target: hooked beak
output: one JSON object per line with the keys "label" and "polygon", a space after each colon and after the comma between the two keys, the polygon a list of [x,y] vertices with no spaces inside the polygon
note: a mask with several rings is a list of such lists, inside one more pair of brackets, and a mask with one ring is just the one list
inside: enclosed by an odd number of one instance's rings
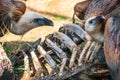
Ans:
{"label": "hooked beak", "polygon": [[45,18],[44,17],[45,24],[48,26],[54,26],[54,24],[52,20]]}
{"label": "hooked beak", "polygon": [[47,18],[35,18],[34,21],[37,25],[42,26],[54,26],[54,25],[53,21]]}
{"label": "hooked beak", "polygon": [[105,17],[102,15],[98,16],[95,18],[100,22],[104,22],[105,21]]}

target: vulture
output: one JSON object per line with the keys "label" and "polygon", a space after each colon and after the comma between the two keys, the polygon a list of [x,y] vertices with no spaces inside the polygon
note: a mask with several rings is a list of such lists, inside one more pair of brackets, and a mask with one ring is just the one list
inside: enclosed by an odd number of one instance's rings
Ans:
{"label": "vulture", "polygon": [[5,36],[3,35],[7,33],[6,32],[10,31],[12,33],[18,35],[22,35],[29,31],[30,30],[37,27],[42,26],[53,26],[53,22],[49,19],[43,16],[36,12],[31,12],[25,13],[26,9],[26,5],[21,1],[17,0],[0,0],[0,37]]}
{"label": "vulture", "polygon": [[96,17],[101,15],[105,16],[105,20],[103,23],[102,21],[103,25],[104,26],[101,26],[102,28],[101,33],[103,32],[102,36],[103,36],[104,39],[102,40],[104,44],[104,49],[105,57],[109,70],[110,68],[110,73],[113,80],[120,80],[120,0],[88,0],[84,2],[81,2],[85,4],[84,8],[81,4],[82,3],[77,3],[74,8],[73,22],[75,22],[74,19],[75,14],[79,19],[84,20],[85,20],[85,25],[84,27],[87,32],[96,39],[100,38],[100,35],[97,34],[101,32],[100,31],[96,31],[96,27],[98,30],[100,27],[100,26],[92,26],[90,25],[96,22],[94,21],[97,21]]}
{"label": "vulture", "polygon": [[109,18],[108,19],[105,24],[105,33],[102,29],[103,25],[104,26],[103,24],[105,20],[105,17],[103,16],[94,16],[90,18],[87,19],[85,23],[85,31],[89,33],[94,40],[100,43],[104,43],[104,49],[105,57],[108,67],[110,71],[111,76],[113,80],[120,80],[120,14],[118,14]]}

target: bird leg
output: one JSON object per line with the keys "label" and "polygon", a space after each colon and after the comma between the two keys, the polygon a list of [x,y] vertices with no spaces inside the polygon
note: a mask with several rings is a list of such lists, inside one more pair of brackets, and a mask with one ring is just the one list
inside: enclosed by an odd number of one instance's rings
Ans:
{"label": "bird leg", "polygon": [[61,65],[59,73],[59,75],[62,75],[63,74],[63,70],[65,66],[67,61],[67,57],[64,51],[58,47],[55,43],[53,43],[50,39],[46,38],[45,41],[46,45],[52,49],[56,54],[58,57],[62,59]]}

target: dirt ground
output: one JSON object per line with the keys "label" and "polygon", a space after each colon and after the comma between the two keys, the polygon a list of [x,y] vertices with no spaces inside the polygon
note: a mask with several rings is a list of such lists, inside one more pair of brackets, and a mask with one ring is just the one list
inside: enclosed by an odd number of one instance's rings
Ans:
{"label": "dirt ground", "polygon": [[41,12],[39,13],[52,20],[53,20],[54,24],[54,27],[45,26],[37,28],[34,29],[26,33],[23,37],[21,36],[15,35],[11,33],[7,33],[4,37],[0,37],[0,42],[5,42],[5,47],[8,52],[18,50],[16,49],[20,46],[19,45],[25,46],[23,45],[26,45],[26,42],[30,42],[30,43],[35,41],[39,38],[45,38],[45,36],[53,32],[58,30],[60,26],[64,25],[62,24],[72,23],[72,19],[73,9],[74,5],[78,2],[82,1],[84,0],[28,0],[25,2],[28,8],[27,8],[26,12],[30,11],[34,11]]}

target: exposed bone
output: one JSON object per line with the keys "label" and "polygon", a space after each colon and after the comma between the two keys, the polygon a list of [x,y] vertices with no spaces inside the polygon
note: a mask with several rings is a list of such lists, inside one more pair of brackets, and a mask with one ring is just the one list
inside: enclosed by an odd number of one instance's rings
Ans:
{"label": "exposed bone", "polygon": [[47,37],[45,40],[46,45],[52,49],[56,54],[59,58],[61,58],[61,54],[63,51],[54,43],[49,39]]}
{"label": "exposed bone", "polygon": [[65,46],[69,48],[72,53],[72,55],[70,61],[69,67],[72,67],[74,63],[77,51],[77,45],[66,35],[60,32],[55,32],[53,36],[53,37],[58,38],[61,42],[65,44]]}
{"label": "exposed bone", "polygon": [[76,55],[78,50],[77,51],[77,47],[74,47],[72,53],[70,61],[69,67],[72,68],[75,60]]}
{"label": "exposed bone", "polygon": [[[43,70],[43,76],[49,75],[49,71],[47,70],[46,65],[42,64],[41,63]],[[42,62],[42,60],[39,61]]]}
{"label": "exposed bone", "polygon": [[[75,75],[75,74],[82,73],[84,71],[88,69],[93,66],[95,66],[94,62],[93,64],[89,64],[88,66],[82,65],[82,67],[77,66],[79,67],[77,67],[73,70],[69,70],[65,72],[60,76],[59,75],[51,76],[46,76],[42,78],[41,77],[37,78],[33,78],[32,80],[64,80],[69,78]],[[81,75],[82,75],[83,74],[81,74]],[[81,77],[81,76],[80,75],[80,77]]]}
{"label": "exposed bone", "polygon": [[54,37],[58,39],[63,43],[65,44],[65,46],[69,48],[72,53],[73,48],[77,46],[68,36],[60,32],[55,32],[53,36]]}
{"label": "exposed bone", "polygon": [[[86,64],[86,62],[89,60],[93,60],[96,54],[101,47],[101,44],[99,44],[96,42],[92,41],[92,40],[91,36],[82,29],[79,25],[73,24],[68,24],[64,27],[63,25],[63,30],[65,29],[66,31],[62,33],[63,32],[56,32],[52,34],[51,35],[53,36],[48,36],[44,41],[45,45],[44,48],[37,42],[34,43],[36,44],[32,46],[31,53],[33,61],[35,68],[36,69],[40,68],[40,72],[39,70],[37,70],[37,74],[39,71],[41,75],[42,72],[44,76],[44,78],[39,80],[59,80],[66,79],[73,76],[78,74],[81,73],[80,75],[83,75],[85,70],[87,74],[85,75],[89,75],[90,73],[90,76],[95,75],[95,76],[100,74],[101,75],[105,75],[106,73],[110,73],[106,70],[99,70],[95,68],[98,64],[96,63],[97,61],[92,62],[94,63],[90,63]],[[76,57],[76,53],[78,52],[78,46],[73,41],[75,40],[71,40],[67,35],[69,31],[71,34],[75,34],[74,37],[78,39],[79,39],[79,37],[86,41],[85,47],[83,48],[82,52],[79,52],[79,61],[78,65],[82,65],[81,66],[77,66],[73,67],[74,66]],[[65,48],[68,48],[72,54],[70,60],[68,59],[64,51],[63,50],[61,50]],[[38,57],[36,61],[36,57],[34,50],[35,52],[36,47],[36,45],[38,50],[41,55],[40,61],[38,61]],[[42,64],[38,63],[40,62],[44,63],[44,61],[48,63],[47,64],[49,67],[50,68],[47,67]],[[67,59],[69,61],[70,61],[69,67],[66,66]],[[57,65],[58,65],[59,69],[60,70],[59,73],[55,70],[57,67]],[[52,69],[52,71],[50,70],[51,71],[49,75],[48,73],[48,68]],[[91,69],[92,66],[94,68],[88,72],[86,70],[89,69]],[[45,47],[46,45],[48,50],[46,52],[45,49],[46,49]],[[84,61],[86,61],[84,66],[83,60]],[[67,68],[67,71],[65,71],[63,70]],[[57,63],[57,61],[60,63],[58,64]],[[61,47],[62,46],[62,49],[61,49],[60,49]],[[61,58],[62,60],[62,61],[60,60]],[[55,53],[56,55],[53,54]],[[71,68],[72,66],[72,69],[69,68]],[[56,73],[55,75],[53,74]],[[42,76],[37,76],[40,77]],[[53,39],[53,43],[52,41]],[[52,54],[52,58],[51,56]],[[33,57],[34,55],[34,59]],[[54,61],[53,59],[54,57]],[[45,69],[46,67],[47,69]],[[44,59],[46,60],[43,60]],[[26,64],[27,66],[27,63]],[[39,65],[41,66],[38,66]],[[60,68],[59,66],[60,65]]]}
{"label": "exposed bone", "polygon": [[52,68],[51,75],[54,71],[52,70],[55,70],[56,66],[56,64],[54,60],[52,58],[42,47],[43,46],[38,45],[37,50],[38,48],[39,53],[44,56],[45,59],[51,67]]}
{"label": "exposed bone", "polygon": [[89,60],[92,61],[94,60],[95,56],[102,47],[102,44],[101,43],[97,43],[93,51],[92,52],[91,56],[90,56]]}
{"label": "exposed bone", "polygon": [[41,39],[37,39],[39,40],[35,41],[31,49],[30,48],[30,53],[32,58],[33,64],[35,68],[36,72],[36,76],[41,76],[41,75],[43,71],[42,65],[41,65],[37,56],[35,53],[36,46],[39,44]]}
{"label": "exposed bone", "polygon": [[40,76],[43,71],[43,70],[38,58],[37,57],[37,56],[34,51],[32,51],[30,52],[32,59],[36,72],[36,76]]}
{"label": "exposed bone", "polygon": [[61,65],[59,73],[60,76],[63,72],[63,70],[66,64],[67,58],[67,57],[63,50],[59,48],[56,44],[51,41],[50,39],[46,38],[45,42],[47,45],[48,46],[55,52],[58,57],[62,59]]}
{"label": "exposed bone", "polygon": [[29,60],[28,56],[23,50],[22,53],[24,56],[24,64],[26,72],[25,70],[21,79],[22,80],[27,80],[25,79],[29,80],[30,78],[30,71]]}
{"label": "exposed bone", "polygon": [[92,42],[91,41],[87,41],[81,53],[80,52],[79,62],[78,60],[78,65],[81,66],[86,54],[86,52],[90,46]]}
{"label": "exposed bone", "polygon": [[70,30],[68,31],[73,32],[77,34],[81,39],[86,40],[92,40],[91,36],[81,28],[82,27],[76,24],[66,24],[63,28],[66,30]]}
{"label": "exposed bone", "polygon": [[[58,30],[61,32],[65,34],[70,37],[73,41],[74,42],[77,44],[82,42],[83,40],[75,33],[71,31],[73,30],[66,29],[66,25],[64,26],[63,26]],[[68,27],[67,26],[67,28],[68,28]]]}
{"label": "exposed bone", "polygon": [[89,61],[88,60],[94,49],[96,45],[96,42],[93,41],[92,44],[91,44],[89,49],[87,53],[86,54],[85,61]]}
{"label": "exposed bone", "polygon": [[102,77],[102,76],[106,76],[110,75],[109,72],[109,70],[107,69],[105,70],[99,70],[95,72],[93,72],[93,76],[97,77],[96,76],[98,75]]}
{"label": "exposed bone", "polygon": [[[91,36],[86,32],[78,25],[74,24],[67,24],[64,26],[63,27],[65,31],[69,30],[68,31],[76,33],[81,39],[86,40],[88,41],[83,50],[81,54],[80,53],[81,56],[79,60],[79,65],[82,61],[82,59],[86,52],[85,51],[89,48],[90,44],[89,42],[92,40]],[[71,60],[70,62],[72,62],[72,57]],[[75,54],[71,56],[77,55]],[[60,31],[60,30],[59,29],[59,31]],[[70,66],[71,68],[71,65]]]}

